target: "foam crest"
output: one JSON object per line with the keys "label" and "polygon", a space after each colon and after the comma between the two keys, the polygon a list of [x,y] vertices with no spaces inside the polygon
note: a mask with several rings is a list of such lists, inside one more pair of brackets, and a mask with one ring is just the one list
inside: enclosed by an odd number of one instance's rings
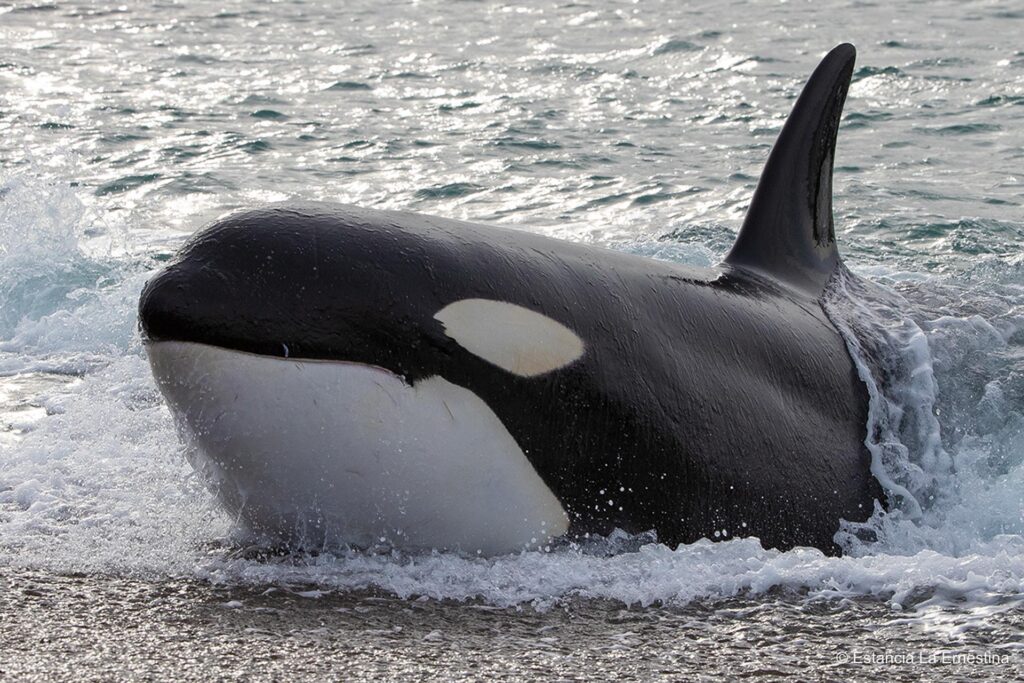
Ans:
{"label": "foam crest", "polygon": [[[125,260],[105,259],[88,253],[81,245],[94,231],[95,214],[82,202],[73,184],[24,171],[0,180],[0,339],[0,373],[9,374],[20,371],[57,371],[80,372],[101,362],[97,356],[108,356],[130,347],[133,334],[124,313],[130,300],[136,297],[143,281],[136,266]],[[82,357],[69,363],[70,353]],[[54,356],[64,357],[54,363]]]}
{"label": "foam crest", "polygon": [[[846,551],[855,554],[914,554],[927,549],[955,556],[968,556],[1000,537],[1019,539],[1024,532],[1024,502],[1019,493],[1024,477],[1024,419],[1017,408],[1020,404],[1019,364],[1007,348],[1020,326],[1013,309],[995,305],[985,287],[968,291],[962,284],[936,279],[905,281],[900,286],[904,295],[842,272],[832,283],[825,309],[844,336],[860,374],[869,389],[870,405],[867,445],[872,454],[872,468],[889,496],[889,510],[877,507],[874,516],[864,524],[845,523],[837,538]],[[933,310],[936,289],[947,299],[942,311]],[[977,312],[980,308],[993,315],[994,324]]]}
{"label": "foam crest", "polygon": [[79,249],[78,237],[86,209],[73,189],[66,183],[44,180],[28,174],[10,176],[0,183],[0,317],[0,334],[7,336],[23,318],[38,318],[57,310],[70,292],[94,285],[100,273]]}
{"label": "foam crest", "polygon": [[[827,557],[815,549],[799,548],[786,552],[763,549],[757,539],[738,539],[722,542],[703,541],[673,549],[658,543],[644,543],[630,552],[607,554],[592,547],[564,547],[548,553],[531,552],[491,559],[468,558],[447,554],[404,556],[398,553],[323,555],[297,562],[294,557],[280,562],[222,559],[207,563],[198,574],[217,583],[276,584],[313,584],[328,590],[380,589],[406,598],[425,596],[435,599],[480,600],[503,607],[527,603],[543,608],[572,598],[605,599],[632,605],[684,605],[696,600],[715,600],[739,596],[756,596],[779,590],[815,601],[871,596],[903,607],[922,602],[949,604],[965,600],[987,604],[1024,589],[1024,545],[1018,537],[1002,537],[989,542],[980,553],[958,558],[928,550],[905,556]],[[614,533],[609,542],[621,541],[623,535]]]}

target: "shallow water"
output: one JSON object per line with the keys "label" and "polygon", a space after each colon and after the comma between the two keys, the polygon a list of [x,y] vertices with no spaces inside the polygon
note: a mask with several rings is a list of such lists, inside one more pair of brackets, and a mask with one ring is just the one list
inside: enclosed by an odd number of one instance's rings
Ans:
{"label": "shallow water", "polygon": [[[825,664],[867,642],[934,650],[950,646],[1018,653],[1024,566],[1024,370],[1021,333],[1024,273],[1020,257],[1024,99],[1023,12],[992,2],[867,3],[417,3],[380,9],[375,3],[137,3],[126,6],[81,3],[0,6],[0,214],[0,563],[10,575],[4,594],[16,597],[20,586],[53,583],[54,621],[34,620],[20,596],[3,615],[34,649],[53,628],[91,612],[74,593],[118,605],[134,592],[182,592],[173,609],[218,614],[221,591],[245,605],[267,588],[330,592],[294,617],[299,631],[334,609],[377,605],[408,633],[492,609],[522,640],[494,642],[486,624],[467,618],[461,636],[476,642],[481,677],[504,661],[510,677],[527,676],[570,660],[522,654],[547,648],[533,623],[563,628],[574,652],[597,654],[606,646],[607,615],[622,609],[653,627],[626,656],[591,657],[596,673],[629,670],[636,678],[671,672],[640,668],[658,652],[722,654],[733,641],[800,643],[787,633],[835,630],[808,668],[777,670],[807,676],[878,675],[879,668],[828,669]],[[237,207],[286,198],[326,199],[493,222],[696,265],[714,265],[730,245],[768,150],[798,90],[821,54],[840,40],[855,42],[861,52],[840,135],[835,179],[837,232],[847,265],[886,289],[837,288],[828,304],[874,388],[875,472],[904,493],[895,511],[869,522],[871,542],[854,526],[840,531],[847,556],[829,559],[814,550],[768,551],[746,539],[669,549],[644,538],[613,538],[596,546],[490,559],[347,552],[310,558],[264,559],[239,551],[231,525],[189,470],[144,360],[134,324],[138,292],[148,276],[200,225]],[[210,634],[255,648],[226,616],[219,627],[173,634],[197,652]],[[367,663],[392,643],[369,622],[341,620],[329,626],[368,640]],[[995,675],[1017,661],[925,670],[935,677]],[[156,612],[131,600],[124,610],[144,630],[164,623]],[[425,661],[439,651],[429,640],[409,638],[399,656]],[[749,674],[771,676],[778,658],[759,650]],[[402,621],[405,608],[427,610],[421,621]],[[708,673],[735,671],[736,660],[721,660]],[[763,621],[779,625],[775,642],[762,633]],[[895,662],[882,663],[887,673],[908,673]],[[707,628],[686,631],[686,618]]]}
{"label": "shallow water", "polygon": [[734,599],[659,609],[628,607],[610,600],[567,600],[554,610],[499,609],[480,601],[404,600],[375,591],[333,592],[196,585],[182,581],[144,582],[113,578],[18,574],[15,581],[0,579],[5,601],[0,609],[0,632],[6,647],[1,673],[19,680],[81,679],[83,673],[100,678],[139,678],[172,671],[176,679],[316,680],[330,679],[563,680],[704,680],[781,678],[879,681],[992,677],[998,680],[1023,671],[1017,650],[1007,647],[1024,624],[1020,613],[936,609],[927,630],[873,600],[849,600],[836,603],[802,603],[768,594],[755,600]]}

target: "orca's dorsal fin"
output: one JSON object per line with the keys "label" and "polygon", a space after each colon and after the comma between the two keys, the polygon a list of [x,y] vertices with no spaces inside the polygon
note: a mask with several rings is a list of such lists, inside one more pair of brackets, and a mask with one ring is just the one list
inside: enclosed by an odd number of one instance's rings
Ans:
{"label": "orca's dorsal fin", "polygon": [[840,261],[835,242],[832,208],[832,177],[834,153],[841,114],[851,80],[856,52],[851,44],[841,44],[829,52],[812,74],[784,125],[765,165],[737,240],[725,260],[727,264],[748,268],[817,297]]}

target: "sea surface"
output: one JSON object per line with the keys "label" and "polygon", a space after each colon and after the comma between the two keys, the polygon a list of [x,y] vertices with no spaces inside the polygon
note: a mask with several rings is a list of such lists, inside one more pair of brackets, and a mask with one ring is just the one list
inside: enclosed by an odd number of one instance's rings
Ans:
{"label": "sea surface", "polygon": [[[0,679],[266,678],[685,679],[717,677],[887,680],[1024,677],[1024,7],[1010,2],[733,1],[422,2],[78,2],[0,5]],[[731,245],[772,142],[803,83],[823,53],[841,40],[855,43],[860,54],[841,129],[835,169],[835,220],[841,253],[856,277],[835,282],[825,306],[841,329],[872,395],[869,443],[875,475],[896,493],[892,509],[836,531],[846,555],[828,558],[815,549],[764,550],[755,538],[666,547],[651,536],[616,534],[589,544],[487,559],[375,549],[293,556],[248,546],[191,470],[144,358],[136,326],[137,297],[146,279],[198,228],[233,209],[293,198],[330,200],[494,223],[698,266],[714,266]]]}

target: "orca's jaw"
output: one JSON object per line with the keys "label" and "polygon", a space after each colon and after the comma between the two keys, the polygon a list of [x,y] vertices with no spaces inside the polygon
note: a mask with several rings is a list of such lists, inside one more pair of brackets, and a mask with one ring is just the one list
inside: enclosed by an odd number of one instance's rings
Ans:
{"label": "orca's jaw", "polygon": [[320,547],[325,544],[374,545],[384,540],[407,548],[450,549],[493,555],[538,546],[566,532],[570,523],[564,509],[493,411],[475,394],[436,375],[412,384],[385,369],[357,363],[275,358],[191,342],[149,341],[146,346],[153,372],[189,447],[189,457],[230,512],[251,529],[295,545]]}

